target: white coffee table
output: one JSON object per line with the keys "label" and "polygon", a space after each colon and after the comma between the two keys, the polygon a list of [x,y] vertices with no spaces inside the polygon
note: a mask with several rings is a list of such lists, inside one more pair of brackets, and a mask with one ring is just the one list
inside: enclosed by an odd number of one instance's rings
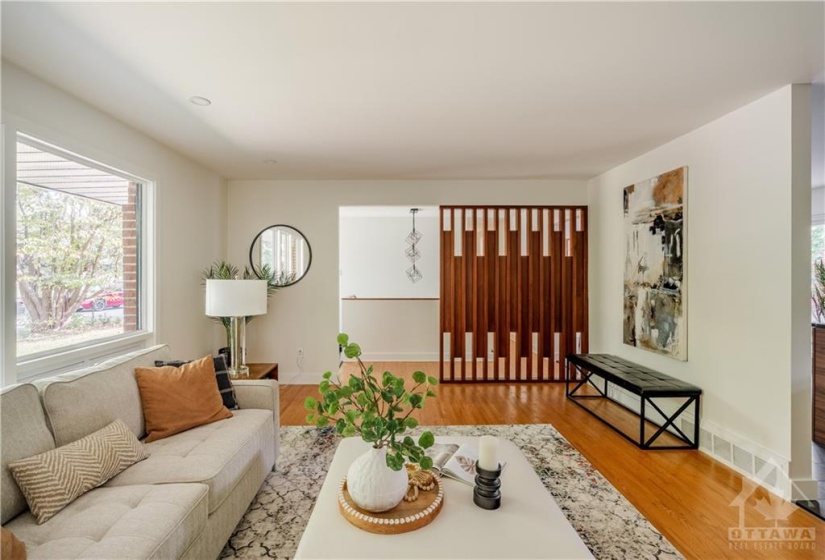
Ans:
{"label": "white coffee table", "polygon": [[[365,451],[368,445],[358,437],[344,439],[338,447],[295,555],[299,559],[385,559],[488,558],[503,559],[532,558],[563,559],[589,559],[593,557],[519,449],[509,441],[501,440],[499,447],[500,459],[508,464],[501,478],[502,505],[500,509],[490,511],[479,508],[473,503],[471,486],[446,478],[442,479],[445,493],[443,509],[432,523],[418,530],[398,535],[383,535],[366,532],[350,524],[339,513],[336,496],[338,486],[352,461]],[[442,443],[477,443],[479,438],[461,437],[437,438]]]}

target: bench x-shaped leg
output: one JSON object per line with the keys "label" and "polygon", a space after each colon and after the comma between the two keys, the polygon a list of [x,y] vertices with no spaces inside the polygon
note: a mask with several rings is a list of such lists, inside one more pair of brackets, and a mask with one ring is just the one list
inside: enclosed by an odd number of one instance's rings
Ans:
{"label": "bench x-shaped leg", "polygon": [[[594,372],[582,370],[577,364],[573,364],[574,367],[583,378],[572,390],[569,390],[570,382],[568,378],[567,383],[568,387],[567,396],[571,397],[583,386],[588,383],[603,397],[607,398],[606,389],[607,391],[607,379],[604,383],[605,387],[604,390],[600,389],[591,379],[594,374]],[[578,398],[589,397],[598,397],[595,395],[577,395]]]}
{"label": "bench x-shaped leg", "polygon": [[[674,414],[669,417],[661,410],[651,398],[647,397],[643,397],[643,401],[650,403],[653,407],[662,417],[666,419],[665,423],[652,435],[650,439],[645,442],[642,447],[649,448],[654,440],[655,440],[666,430],[668,426],[672,426],[679,434],[684,442],[695,445],[696,441],[691,441],[674,422],[689,405],[696,401],[696,397],[689,397],[686,401]],[[640,441],[644,441],[644,432],[641,433]],[[644,415],[642,415],[642,422],[645,423]],[[643,406],[642,411],[645,411]]]}

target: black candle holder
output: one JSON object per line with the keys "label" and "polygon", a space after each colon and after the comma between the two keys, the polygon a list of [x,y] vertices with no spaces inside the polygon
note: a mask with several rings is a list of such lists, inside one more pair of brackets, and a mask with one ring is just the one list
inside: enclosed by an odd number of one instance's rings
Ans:
{"label": "black candle holder", "polygon": [[496,470],[489,470],[481,468],[476,464],[475,486],[474,491],[473,500],[476,505],[484,509],[493,510],[498,509],[501,504],[500,481],[501,467],[500,463]]}

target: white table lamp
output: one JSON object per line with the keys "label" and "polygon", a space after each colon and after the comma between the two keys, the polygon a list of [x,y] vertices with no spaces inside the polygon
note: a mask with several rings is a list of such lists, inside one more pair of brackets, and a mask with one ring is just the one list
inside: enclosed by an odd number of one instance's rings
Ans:
{"label": "white table lamp", "polygon": [[230,334],[230,362],[228,366],[230,375],[247,375],[249,370],[246,364],[246,317],[265,314],[267,310],[267,282],[263,280],[249,280],[243,279],[225,280],[207,279],[206,284],[206,315],[214,317],[231,317]]}

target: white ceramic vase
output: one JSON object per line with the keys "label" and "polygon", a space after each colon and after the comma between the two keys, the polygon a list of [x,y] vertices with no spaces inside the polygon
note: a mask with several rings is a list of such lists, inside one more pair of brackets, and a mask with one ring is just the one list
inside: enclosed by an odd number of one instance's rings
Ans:
{"label": "white ceramic vase", "polygon": [[391,509],[401,502],[407,490],[408,479],[407,468],[396,471],[389,468],[386,463],[387,447],[378,448],[370,447],[367,452],[357,458],[350,466],[347,473],[347,488],[350,495],[357,505],[364,510],[372,512],[383,512]]}

